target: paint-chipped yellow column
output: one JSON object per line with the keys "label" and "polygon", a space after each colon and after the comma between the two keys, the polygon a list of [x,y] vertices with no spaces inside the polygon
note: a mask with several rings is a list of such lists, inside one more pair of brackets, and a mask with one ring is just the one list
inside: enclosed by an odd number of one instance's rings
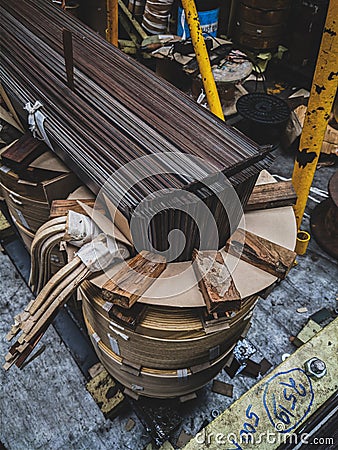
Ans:
{"label": "paint-chipped yellow column", "polygon": [[338,28],[337,24],[338,20],[338,0],[331,0],[329,6],[318,57],[309,100],[299,147],[296,158],[292,179],[294,187],[298,197],[295,207],[294,207],[298,229],[300,228],[307,201],[320,153],[328,121],[337,89],[338,75]]}
{"label": "paint-chipped yellow column", "polygon": [[106,2],[107,14],[107,23],[106,36],[106,40],[111,43],[115,46],[118,47],[118,0],[107,0]]}
{"label": "paint-chipped yellow column", "polygon": [[209,57],[202,32],[195,3],[194,0],[182,0],[182,5],[184,9],[186,18],[188,24],[193,45],[201,76],[209,107],[212,113],[213,113],[221,119],[224,120],[224,116],[217,89],[210,63]]}

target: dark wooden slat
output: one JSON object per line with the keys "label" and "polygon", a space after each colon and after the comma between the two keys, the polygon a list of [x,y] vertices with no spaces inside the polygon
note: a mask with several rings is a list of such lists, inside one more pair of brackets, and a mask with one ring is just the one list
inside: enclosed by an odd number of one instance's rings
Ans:
{"label": "dark wooden slat", "polygon": [[297,196],[291,181],[283,181],[281,182],[264,184],[255,186],[250,196],[245,208],[245,211],[259,210],[273,208],[288,206],[291,206],[295,204],[297,199]]}
{"label": "dark wooden slat", "polygon": [[27,132],[15,142],[6,150],[2,153],[1,158],[3,163],[17,172],[21,172],[25,170],[29,165],[31,163],[47,149],[46,144],[38,139],[33,138],[30,132]]}
{"label": "dark wooden slat", "polygon": [[213,380],[212,389],[213,392],[232,398],[233,396],[233,385],[217,380]]}

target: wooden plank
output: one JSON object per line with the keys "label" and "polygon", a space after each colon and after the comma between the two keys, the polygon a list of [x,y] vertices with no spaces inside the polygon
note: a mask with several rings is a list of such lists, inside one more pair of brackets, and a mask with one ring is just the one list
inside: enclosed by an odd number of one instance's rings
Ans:
{"label": "wooden plank", "polygon": [[264,238],[242,229],[237,229],[233,235],[228,239],[225,249],[231,254],[281,279],[284,279],[292,266],[296,257],[296,253],[286,248],[272,242]]}
{"label": "wooden plank", "polygon": [[32,162],[45,151],[47,147],[45,143],[34,138],[32,136],[30,132],[27,132],[9,147],[2,153],[1,157],[4,164],[12,168],[17,171],[21,172],[27,168],[31,162]]}
{"label": "wooden plank", "polygon": [[245,208],[245,211],[259,210],[280,207],[289,206],[295,205],[297,198],[297,196],[293,187],[291,180],[289,181],[285,181],[274,183],[269,183],[255,186],[250,196],[247,204]]}
{"label": "wooden plank", "polygon": [[195,249],[192,256],[194,262],[193,266],[198,280],[198,284],[203,296],[209,313],[211,313],[238,310],[241,306],[241,296],[235,285],[234,281],[226,266],[221,253],[214,251],[198,251]]}
{"label": "wooden plank", "polygon": [[104,369],[86,384],[86,388],[100,408],[105,417],[112,419],[117,416],[125,405],[125,397],[119,389],[115,381],[105,369]]}
{"label": "wooden plank", "polygon": [[213,380],[212,389],[213,392],[232,398],[233,396],[233,385],[217,380]]}
{"label": "wooden plank", "polygon": [[109,312],[109,316],[113,319],[118,323],[134,330],[141,321],[146,311],[147,307],[146,305],[140,303],[136,303],[129,309],[122,308],[114,304]]}
{"label": "wooden plank", "polygon": [[159,276],[162,273],[166,266],[166,259],[159,255],[156,255],[146,251],[143,251],[130,260],[112,278],[105,283],[102,289],[103,298],[123,308],[129,308],[140,298]]}
{"label": "wooden plank", "polygon": [[[296,351],[264,378],[255,385],[202,430],[183,448],[187,450],[218,450],[224,448],[238,449],[273,450],[278,448],[285,442],[290,442],[294,449],[294,441],[283,440],[284,436],[291,436],[298,429],[303,433],[304,424],[315,412],[323,404],[336,393],[337,389],[336,375],[337,371],[337,358],[331,357],[337,354],[338,348],[338,319],[335,319],[332,323]],[[325,376],[321,378],[312,378],[305,369],[306,362],[316,356],[325,362],[327,371]],[[244,442],[243,435],[248,435],[249,440]],[[222,438],[216,440],[217,435]]]}
{"label": "wooden plank", "polygon": [[[50,219],[52,219],[63,216],[66,216],[69,210],[71,210],[81,214],[88,215],[88,214],[76,200],[69,200],[53,200],[50,211]],[[95,203],[95,199],[89,199],[85,200],[80,201],[93,208]]]}

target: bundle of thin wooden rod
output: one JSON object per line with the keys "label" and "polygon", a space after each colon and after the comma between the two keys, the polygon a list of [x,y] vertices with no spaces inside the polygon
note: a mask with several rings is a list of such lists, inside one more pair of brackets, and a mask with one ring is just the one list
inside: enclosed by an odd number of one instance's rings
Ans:
{"label": "bundle of thin wooden rod", "polygon": [[[0,40],[3,49],[1,62],[3,83],[22,103],[40,101],[46,116],[45,131],[59,153],[96,193],[103,185],[112,202],[130,185],[117,207],[128,220],[137,206],[150,194],[168,188],[189,189],[208,206],[222,232],[222,246],[229,235],[229,220],[214,192],[204,188],[199,183],[217,172],[223,172],[235,188],[243,205],[247,201],[260,170],[268,165],[267,148],[261,148],[205,110],[172,86],[109,44],[74,18],[61,11],[49,2],[38,0],[16,2],[10,0],[0,7],[3,28]],[[189,259],[198,238],[198,232],[192,220],[180,212],[176,205],[163,204],[167,214],[162,214],[152,223],[150,232],[141,225],[143,236],[149,236],[154,248],[166,248],[167,238],[162,229],[178,228],[192,236],[191,243],[184,251],[180,259]],[[110,175],[127,163],[146,155],[158,155],[151,163],[160,174],[149,177],[149,160],[139,160],[137,168],[126,172],[118,182],[106,183]],[[202,158],[189,163],[181,153]],[[72,47],[63,44],[63,38],[72,36]],[[225,192],[225,185],[219,184],[217,192]],[[69,88],[65,76],[65,59],[68,78]],[[170,157],[162,158],[162,152],[168,153]],[[153,205],[148,204],[150,217]],[[145,238],[144,249],[149,248]]]}
{"label": "bundle of thin wooden rod", "polygon": [[20,368],[39,341],[59,310],[73,293],[90,272],[87,266],[83,263],[79,257],[75,257],[72,261],[65,266],[51,278],[41,291],[37,297],[28,304],[23,313],[15,317],[15,322],[6,338],[10,340],[21,332],[17,341],[10,349],[5,358],[6,362],[4,367],[7,371],[14,363]]}

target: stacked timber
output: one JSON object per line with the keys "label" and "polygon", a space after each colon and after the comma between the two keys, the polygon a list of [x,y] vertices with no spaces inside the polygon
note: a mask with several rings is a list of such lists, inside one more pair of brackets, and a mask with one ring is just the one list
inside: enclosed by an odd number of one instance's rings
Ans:
{"label": "stacked timber", "polygon": [[[95,193],[102,189],[128,223],[133,220],[139,235],[135,237],[138,250],[166,251],[168,247],[167,236],[173,229],[180,229],[187,238],[185,245],[179,252],[174,244],[169,250],[169,260],[190,260],[194,248],[198,248],[201,236],[209,236],[203,247],[213,249],[224,245],[233,227],[237,224],[260,171],[270,163],[269,148],[260,147],[198,105],[171,85],[112,46],[77,20],[45,1],[39,0],[17,2],[10,0],[0,7],[3,31],[0,38],[3,50],[1,62],[4,86],[28,109],[30,120],[34,121],[36,110],[45,117],[43,126],[36,124],[35,129]],[[204,213],[207,208],[217,228],[212,232]],[[234,190],[239,200],[239,207],[234,207],[229,186]],[[118,175],[111,175],[122,168],[124,173]],[[202,214],[203,220],[195,223]]]}
{"label": "stacked timber", "polygon": [[[177,275],[183,273],[188,263],[171,263],[166,266],[164,260],[146,261],[147,254],[139,255],[110,269],[104,274],[82,283],[80,289],[84,317],[88,332],[99,357],[111,375],[125,386],[127,394],[132,396],[169,397],[184,396],[200,388],[216,375],[226,362],[227,358],[239,339],[245,336],[250,327],[250,319],[258,297],[256,292],[242,297],[235,284],[243,285],[238,274],[241,270],[230,273],[226,260],[238,250],[240,244],[244,249],[239,259],[252,267],[256,277],[262,273],[275,274],[277,278],[284,278],[292,265],[296,256],[295,252],[253,233],[237,230],[227,243],[230,252],[194,251],[194,269],[190,274],[193,278],[192,288],[188,289],[189,277],[186,273],[181,279],[184,293],[171,296],[168,292],[168,283],[178,283]],[[147,277],[147,264],[158,278],[155,282],[151,276]]]}
{"label": "stacked timber", "polygon": [[102,290],[89,281],[85,281],[81,286],[80,291],[83,302],[83,312],[88,332],[98,355],[104,365],[114,378],[121,382],[132,396],[146,396],[162,398],[183,396],[202,387],[220,371],[231,351],[241,337],[245,335],[249,328],[249,320],[258,297],[254,295],[243,300],[241,309],[234,315],[221,315],[216,319],[212,317],[208,319],[217,323],[216,330],[209,332],[204,324],[205,308],[171,307],[154,306],[137,302],[132,308],[116,310],[116,305],[103,299]]}
{"label": "stacked timber", "polygon": [[[125,393],[133,397],[143,396],[167,398],[187,395],[203,386],[220,371],[238,340],[246,335],[250,326],[250,318],[258,298],[258,292],[272,283],[278,278],[284,278],[294,261],[295,253],[286,247],[254,233],[238,229],[227,242],[228,251],[193,251],[194,262],[167,263],[161,255],[151,254],[145,251],[125,261],[109,265],[103,273],[91,275],[77,255],[45,285],[36,299],[29,304],[22,313],[15,317],[15,322],[7,338],[11,339],[21,333],[6,357],[6,370],[14,364],[21,368],[60,308],[79,285],[85,324],[98,356],[111,375],[125,386]],[[36,268],[32,267],[32,277],[36,286],[43,275],[35,264],[43,257],[37,249],[52,239],[74,240],[75,236],[71,236],[70,216],[79,216],[93,211],[90,207],[91,200],[76,203],[71,199],[64,201],[56,201],[53,206],[53,218],[38,231],[32,256]],[[103,232],[110,219],[97,212],[93,219]],[[285,202],[280,195],[279,183],[275,183],[276,203]],[[272,214],[278,221],[288,213],[277,206],[278,215]],[[241,252],[237,267],[231,269],[231,260]],[[80,212],[69,211],[67,219],[61,214],[68,206]],[[259,189],[258,207],[262,207],[262,189]],[[292,248],[295,240],[289,238],[287,246]],[[87,241],[81,233],[76,238],[81,241]],[[268,214],[265,210],[247,214]],[[90,218],[82,215],[79,220],[83,221]],[[246,279],[256,280],[248,284]],[[270,217],[269,224],[275,229]],[[270,201],[275,196],[269,195]]]}
{"label": "stacked timber", "polygon": [[[1,150],[0,171],[0,191],[4,198],[12,219],[26,247],[30,251],[34,237],[37,231],[49,218],[51,205],[54,199],[63,199],[80,184],[79,180],[54,154],[50,152],[46,144],[32,137],[31,133],[25,133],[22,137]],[[56,273],[64,263],[64,256],[55,245],[48,254],[51,265],[49,273]]]}

